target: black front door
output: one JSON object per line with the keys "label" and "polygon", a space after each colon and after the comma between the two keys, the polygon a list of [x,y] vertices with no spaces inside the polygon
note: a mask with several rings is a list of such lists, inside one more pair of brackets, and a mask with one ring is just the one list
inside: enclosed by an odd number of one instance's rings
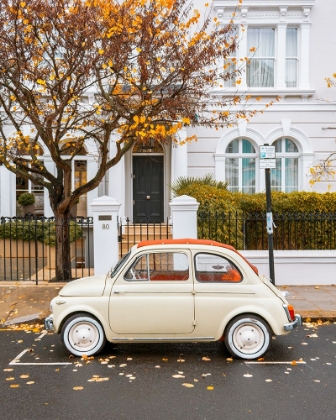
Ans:
{"label": "black front door", "polygon": [[163,221],[163,156],[154,156],[133,156],[133,216],[134,222],[147,222],[151,223]]}

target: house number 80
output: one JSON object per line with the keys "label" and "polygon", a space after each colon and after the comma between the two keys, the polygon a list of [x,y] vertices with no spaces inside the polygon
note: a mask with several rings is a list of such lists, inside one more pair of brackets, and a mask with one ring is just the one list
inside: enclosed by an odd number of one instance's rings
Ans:
{"label": "house number 80", "polygon": [[109,224],[104,224],[106,223],[102,224],[102,229],[104,230],[108,230],[109,228]]}

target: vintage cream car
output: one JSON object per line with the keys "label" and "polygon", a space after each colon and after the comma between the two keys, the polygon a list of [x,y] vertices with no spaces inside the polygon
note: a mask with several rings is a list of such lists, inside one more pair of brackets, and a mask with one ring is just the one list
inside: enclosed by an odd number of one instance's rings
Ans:
{"label": "vintage cream car", "polygon": [[60,333],[66,349],[74,355],[93,355],[101,351],[107,340],[111,342],[208,342],[223,339],[229,352],[234,356],[246,359],[258,358],[268,350],[272,335],[284,335],[301,323],[301,315],[295,315],[293,307],[289,305],[282,293],[274,287],[268,279],[259,276],[257,269],[236,251],[233,247],[209,240],[180,239],[172,240],[144,241],[134,246],[110,271],[106,276],[96,276],[84,278],[68,283],[51,302],[51,314],[45,321],[45,329]]}

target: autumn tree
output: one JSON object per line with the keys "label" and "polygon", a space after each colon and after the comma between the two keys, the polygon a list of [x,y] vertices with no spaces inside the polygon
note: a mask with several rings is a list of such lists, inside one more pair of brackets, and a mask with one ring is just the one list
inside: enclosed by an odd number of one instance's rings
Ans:
{"label": "autumn tree", "polygon": [[[237,44],[233,23],[221,25],[212,17],[211,9],[203,16],[186,0],[84,0],[2,0],[0,6],[0,161],[10,171],[47,189],[56,221],[57,279],[70,279],[69,225],[70,209],[80,196],[97,187],[108,170],[119,162],[136,142],[145,142],[152,138],[162,141],[177,141],[178,131],[184,126],[222,127],[255,114],[245,106],[237,107],[238,103],[243,103],[248,97],[222,95],[223,81],[233,77],[230,65],[225,59],[233,54]],[[97,172],[80,187],[72,189],[72,162],[88,140],[96,142],[100,157]],[[56,164],[56,173],[50,172],[38,154],[41,145]],[[117,134],[118,138],[115,155],[110,157],[111,134]]]}

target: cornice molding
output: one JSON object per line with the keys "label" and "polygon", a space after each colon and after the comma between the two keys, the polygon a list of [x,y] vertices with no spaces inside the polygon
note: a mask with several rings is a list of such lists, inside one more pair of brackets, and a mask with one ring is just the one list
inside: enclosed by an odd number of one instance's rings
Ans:
{"label": "cornice molding", "polygon": [[239,23],[258,20],[263,21],[269,20],[272,21],[285,22],[294,20],[304,22],[309,22],[310,12],[315,3],[315,0],[295,0],[291,1],[285,0],[243,0],[243,3],[237,8],[237,0],[213,0],[213,8],[218,18],[223,21],[230,21],[232,18],[232,13],[235,12],[235,21]]}

